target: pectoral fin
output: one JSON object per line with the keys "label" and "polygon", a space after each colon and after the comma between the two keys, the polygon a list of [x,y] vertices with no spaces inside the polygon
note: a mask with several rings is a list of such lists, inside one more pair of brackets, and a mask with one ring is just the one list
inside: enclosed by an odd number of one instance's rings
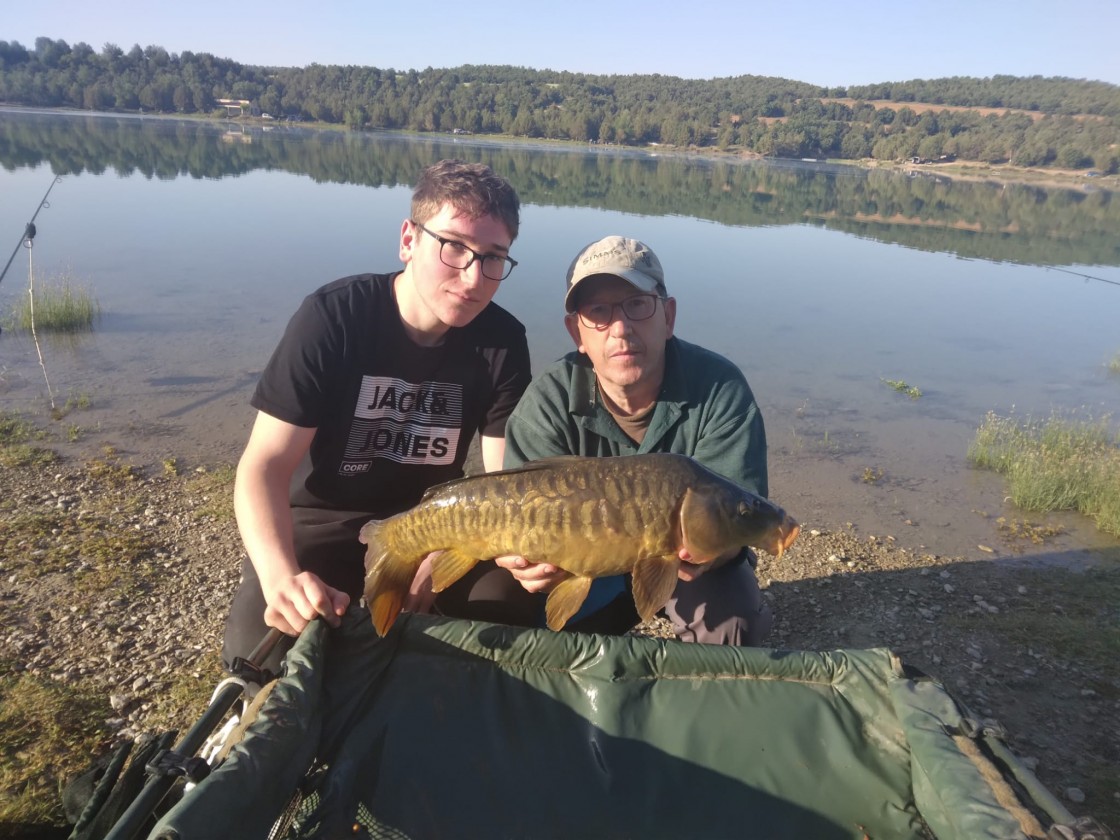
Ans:
{"label": "pectoral fin", "polygon": [[447,549],[436,555],[432,561],[432,591],[438,593],[452,585],[465,575],[479,562],[479,558],[468,556],[454,549]]}
{"label": "pectoral fin", "polygon": [[654,615],[670,598],[678,580],[677,573],[680,566],[679,557],[675,554],[643,558],[636,562],[632,574],[632,583],[633,595],[637,612],[643,621],[649,621]]}
{"label": "pectoral fin", "polygon": [[579,609],[587,597],[592,581],[590,577],[573,576],[564,580],[551,591],[547,599],[545,609],[547,627],[558,632]]}

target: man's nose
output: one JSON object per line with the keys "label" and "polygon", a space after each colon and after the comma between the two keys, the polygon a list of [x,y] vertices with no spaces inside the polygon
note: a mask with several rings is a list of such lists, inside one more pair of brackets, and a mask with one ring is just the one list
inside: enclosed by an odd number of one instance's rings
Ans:
{"label": "man's nose", "polygon": [[474,259],[467,267],[461,270],[461,276],[464,283],[472,287],[481,286],[485,279],[485,277],[482,272],[482,265],[481,260]]}
{"label": "man's nose", "polygon": [[612,308],[611,315],[611,320],[609,326],[610,334],[616,336],[624,336],[631,332],[633,328],[633,323],[623,310],[621,304],[617,304]]}

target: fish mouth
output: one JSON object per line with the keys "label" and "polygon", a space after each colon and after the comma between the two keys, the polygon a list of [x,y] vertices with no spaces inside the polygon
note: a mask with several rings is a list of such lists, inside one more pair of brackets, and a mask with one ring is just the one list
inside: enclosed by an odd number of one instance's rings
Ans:
{"label": "fish mouth", "polygon": [[789,517],[788,519],[777,527],[777,533],[773,542],[770,553],[780,559],[782,555],[796,540],[801,530],[800,525]]}

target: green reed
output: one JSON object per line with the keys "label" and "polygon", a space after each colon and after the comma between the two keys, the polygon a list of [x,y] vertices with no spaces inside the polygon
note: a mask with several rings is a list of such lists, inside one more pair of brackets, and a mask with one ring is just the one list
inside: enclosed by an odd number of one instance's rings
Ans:
{"label": "green reed", "polygon": [[88,288],[74,283],[68,278],[63,277],[36,284],[32,292],[20,296],[13,307],[12,320],[15,328],[28,331],[33,329],[45,332],[74,333],[93,330],[94,321],[100,317],[100,306]]}
{"label": "green reed", "polygon": [[975,466],[995,471],[1007,477],[1012,502],[1021,509],[1035,511],[1072,510],[1093,518],[1100,530],[1120,536],[1120,436],[1112,430],[1109,418],[1079,419],[1054,415],[1045,421],[1027,420],[1023,421],[989,412],[969,447],[968,458]]}

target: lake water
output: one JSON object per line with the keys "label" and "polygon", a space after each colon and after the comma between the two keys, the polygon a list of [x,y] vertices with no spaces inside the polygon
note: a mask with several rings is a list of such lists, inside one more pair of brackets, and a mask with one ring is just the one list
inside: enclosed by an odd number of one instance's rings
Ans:
{"label": "lake water", "polygon": [[[6,261],[56,173],[61,176],[39,216],[33,250],[20,249],[0,287],[0,312],[7,312],[29,284],[64,275],[92,290],[103,311],[95,332],[73,341],[44,340],[44,361],[56,404],[84,396],[92,403],[54,424],[60,436],[80,426],[75,452],[93,452],[104,442],[145,464],[173,456],[188,466],[236,460],[253,416],[248,397],[289,317],[305,294],[337,276],[398,268],[398,236],[416,174],[425,164],[449,156],[485,161],[512,180],[523,200],[522,231],[511,253],[521,263],[495,298],[527,324],[535,370],[570,349],[561,319],[563,271],[581,246],[611,232],[643,239],[657,251],[678,304],[678,334],[723,353],[743,368],[764,413],[770,442],[772,494],[808,527],[848,527],[938,553],[984,558],[1018,553],[1000,542],[994,518],[1025,516],[1005,506],[1002,479],[967,468],[966,448],[987,411],[1046,417],[1054,411],[1120,417],[1120,379],[1106,365],[1120,350],[1120,200],[1109,192],[1012,187],[815,164],[734,162],[616,150],[342,133],[88,115],[63,116],[0,109],[0,260]],[[0,409],[45,417],[50,399],[31,337],[6,329],[0,337]],[[1035,553],[1066,558],[1083,549],[1117,545],[1077,518],[1035,516],[1070,527],[1069,535]],[[912,400],[883,383],[903,379],[923,392]],[[874,484],[861,480],[865,470],[883,473]]]}

